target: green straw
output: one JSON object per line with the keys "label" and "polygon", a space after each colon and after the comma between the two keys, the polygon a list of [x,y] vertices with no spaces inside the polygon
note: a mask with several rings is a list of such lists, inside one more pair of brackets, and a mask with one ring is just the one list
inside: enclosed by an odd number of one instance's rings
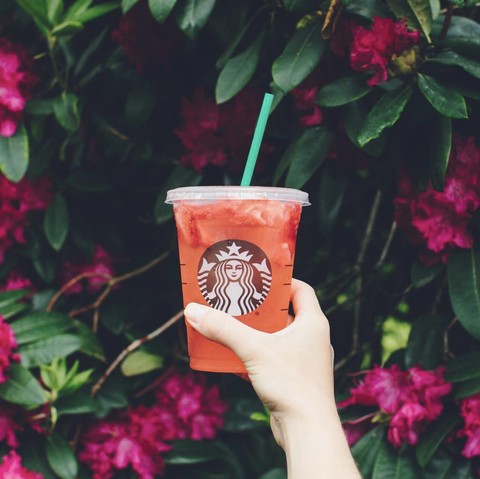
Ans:
{"label": "green straw", "polygon": [[241,186],[250,186],[261,144],[265,130],[271,107],[273,101],[274,95],[267,93],[266,92],[262,105],[256,126],[245,168],[241,182]]}

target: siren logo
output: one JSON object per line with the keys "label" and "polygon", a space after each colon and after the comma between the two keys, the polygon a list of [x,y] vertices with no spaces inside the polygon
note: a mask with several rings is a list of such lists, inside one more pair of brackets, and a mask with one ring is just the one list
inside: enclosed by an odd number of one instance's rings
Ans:
{"label": "siren logo", "polygon": [[239,316],[247,314],[255,310],[263,303],[271,287],[272,276],[270,263],[264,252],[252,243],[240,240],[226,240],[214,244],[207,249],[201,257],[198,268],[198,283],[205,300],[214,308],[228,313],[233,316]]}

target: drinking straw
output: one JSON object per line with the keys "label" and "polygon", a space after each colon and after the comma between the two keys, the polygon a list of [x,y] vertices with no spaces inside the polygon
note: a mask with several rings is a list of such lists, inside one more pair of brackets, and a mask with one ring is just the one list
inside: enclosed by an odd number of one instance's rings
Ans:
{"label": "drinking straw", "polygon": [[274,96],[274,95],[267,93],[265,95],[257,122],[246,164],[241,182],[241,186],[250,186],[257,159],[267,122]]}

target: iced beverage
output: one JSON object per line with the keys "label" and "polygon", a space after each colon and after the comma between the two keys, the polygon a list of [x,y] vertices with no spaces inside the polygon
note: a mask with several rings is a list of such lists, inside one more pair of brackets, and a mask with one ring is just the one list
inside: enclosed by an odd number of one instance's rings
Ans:
{"label": "iced beverage", "polygon": [[[308,195],[301,191],[284,188],[260,187],[226,187],[186,187],[168,191],[167,202],[173,204],[178,234],[180,263],[184,306],[191,302],[201,303],[226,312],[251,327],[271,334],[286,327],[297,231],[303,206],[308,205]],[[198,370],[217,372],[245,372],[244,366],[232,351],[204,338],[187,324],[188,344],[191,368]]]}

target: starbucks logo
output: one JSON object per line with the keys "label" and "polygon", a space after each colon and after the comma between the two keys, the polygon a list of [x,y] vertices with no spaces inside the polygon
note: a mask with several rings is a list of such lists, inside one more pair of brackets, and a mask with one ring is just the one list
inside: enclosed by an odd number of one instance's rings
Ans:
{"label": "starbucks logo", "polygon": [[198,268],[198,283],[203,296],[208,303],[214,308],[225,312],[233,316],[239,316],[247,314],[258,308],[263,302],[267,296],[271,286],[272,276],[270,263],[264,252],[252,243],[240,240],[226,240],[214,244],[205,251],[200,260]]}

